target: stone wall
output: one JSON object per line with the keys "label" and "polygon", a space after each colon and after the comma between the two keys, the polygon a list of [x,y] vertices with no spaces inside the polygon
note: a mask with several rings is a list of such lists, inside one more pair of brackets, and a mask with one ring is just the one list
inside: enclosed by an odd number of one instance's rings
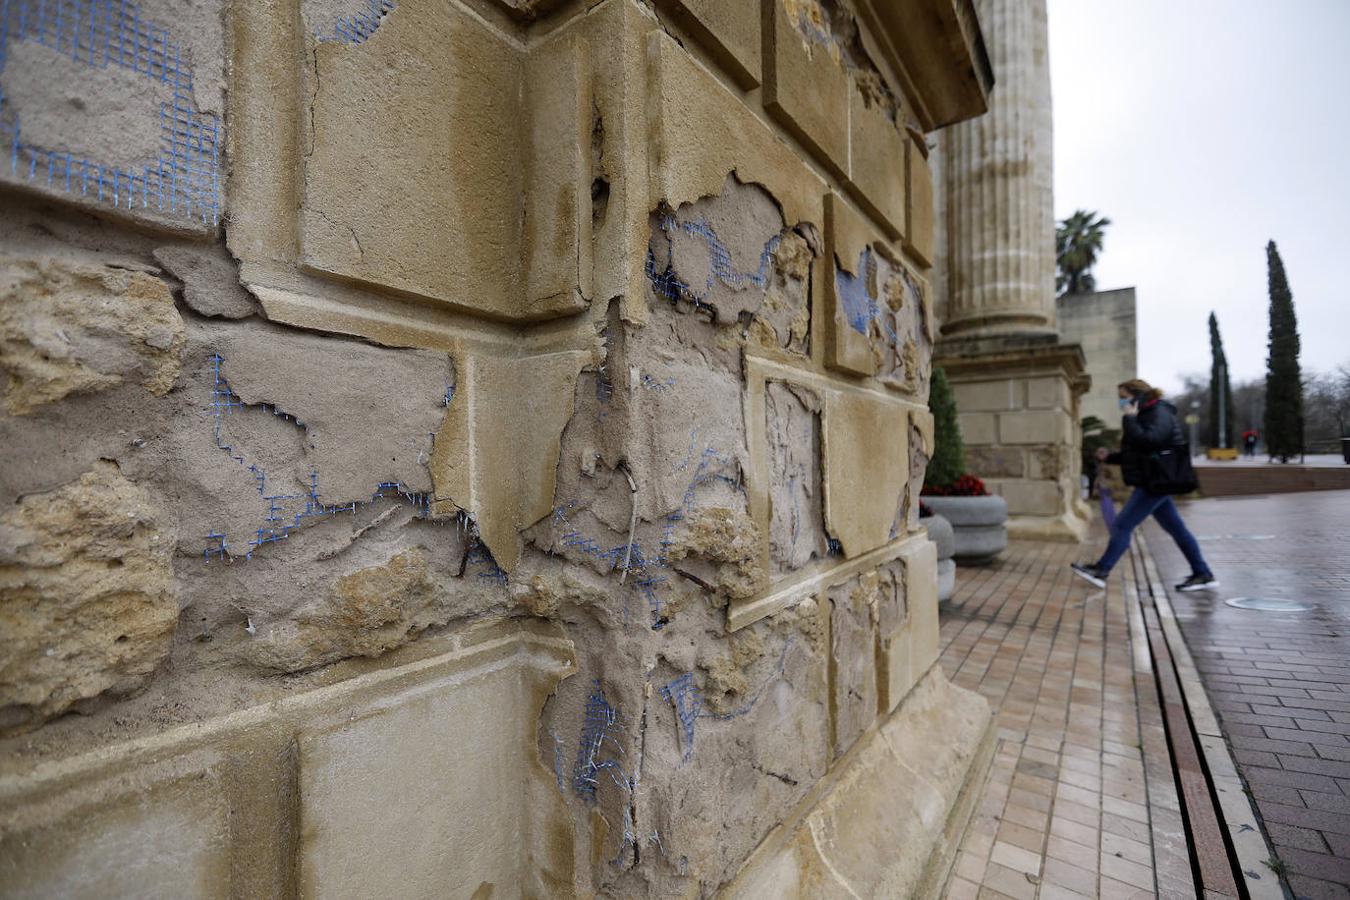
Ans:
{"label": "stone wall", "polygon": [[1082,416],[1096,416],[1112,428],[1119,428],[1120,412],[1117,401],[1117,385],[1138,376],[1137,365],[1137,338],[1136,295],[1134,287],[1114,290],[1062,296],[1057,299],[1058,328],[1062,339],[1082,346],[1092,386],[1080,400]]}
{"label": "stone wall", "polygon": [[9,460],[0,473],[0,866],[9,896],[452,896],[910,894],[939,888],[990,743],[985,701],[947,685],[937,667],[936,560],[916,513],[933,427],[925,402],[936,325],[931,303],[932,187],[923,132],[984,108],[967,4],[919,4],[917,29],[953,28],[947,57],[906,58],[899,12],[810,0],[553,3],[483,0],[272,0],[256,3],[12,2],[1,48],[0,279],[0,437]]}

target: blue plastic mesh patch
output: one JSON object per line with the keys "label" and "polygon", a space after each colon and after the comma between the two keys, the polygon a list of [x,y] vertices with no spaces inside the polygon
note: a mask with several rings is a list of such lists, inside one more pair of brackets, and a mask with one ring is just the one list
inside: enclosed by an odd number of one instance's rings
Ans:
{"label": "blue plastic mesh patch", "polygon": [[[561,531],[560,543],[600,562],[611,573],[619,570],[626,555],[628,559],[627,582],[647,605],[653,630],[661,630],[667,623],[662,587],[668,583],[668,577],[662,572],[670,567],[669,550],[674,542],[675,528],[695,509],[699,488],[719,482],[729,485],[735,490],[743,492],[744,488],[739,479],[727,473],[738,471],[735,456],[720,454],[715,448],[706,447],[698,458],[698,463],[683,495],[680,507],[665,517],[655,556],[649,556],[641,541],[634,539],[633,543],[607,547],[584,533],[569,520],[568,513],[578,505],[574,499],[554,509],[553,526]],[[697,429],[690,434],[690,445],[686,457],[674,471],[686,471],[694,460],[698,433]]]}
{"label": "blue plastic mesh patch", "polygon": [[[223,430],[225,416],[247,407],[232,390],[220,371],[223,357],[214,353],[211,358],[214,378],[210,405],[215,445],[253,476],[256,490],[264,505],[261,521],[242,554],[244,559],[251,559],[253,551],[264,545],[287,539],[294,531],[324,518],[344,514],[355,514],[360,507],[387,498],[396,498],[413,505],[419,517],[429,518],[431,514],[430,496],[426,493],[411,490],[399,482],[380,482],[369,500],[335,505],[322,503],[318,471],[311,470],[307,489],[302,493],[285,493],[269,492],[268,476],[260,466],[249,461],[243,449],[227,443]],[[231,549],[225,533],[211,528],[206,536],[207,544],[203,554],[206,561],[239,555]],[[260,404],[255,407],[304,429],[304,422],[272,405]],[[506,574],[496,567],[484,549],[483,554],[491,568],[488,577],[502,582]]]}
{"label": "blue plastic mesh patch", "polygon": [[703,286],[694,286],[683,281],[674,274],[673,266],[668,264],[663,271],[657,271],[655,253],[649,247],[646,263],[646,273],[655,293],[673,302],[683,300],[690,303],[697,309],[712,310],[708,301],[716,280],[734,288],[749,283],[761,289],[766,288],[770,260],[781,239],[781,235],[774,235],[765,245],[760,255],[756,270],[741,271],[735,267],[730,250],[720,239],[710,225],[703,219],[683,223],[669,215],[660,219],[660,229],[668,236],[677,231],[703,239],[706,243],[711,263]]}
{"label": "blue plastic mesh patch", "polygon": [[180,47],[163,28],[140,17],[139,5],[124,0],[0,0],[0,75],[4,70],[11,42],[34,41],[95,70],[115,66],[173,87],[173,101],[160,107],[161,152],[156,160],[138,170],[118,168],[62,151],[24,142],[17,114],[0,87],[0,143],[7,149],[10,175],[129,210],[150,208],[216,225],[220,218],[219,156],[222,137],[218,118],[195,110],[191,68]]}
{"label": "blue plastic mesh patch", "polygon": [[397,6],[393,0],[367,0],[367,7],[351,15],[339,18],[335,23],[331,35],[315,34],[318,39],[324,41],[333,41],[350,44],[359,44],[368,39],[378,28],[386,14]]}
{"label": "blue plastic mesh patch", "polygon": [[578,796],[592,803],[596,800],[597,779],[602,771],[607,772],[618,787],[624,790],[631,790],[630,782],[612,752],[623,756],[623,749],[613,733],[622,728],[619,719],[619,711],[608,703],[600,681],[596,679],[586,703],[583,724],[579,739],[578,755],[573,775],[573,787]]}
{"label": "blue plastic mesh patch", "polygon": [[836,293],[843,308],[850,327],[861,334],[868,335],[871,323],[875,321],[891,346],[898,346],[899,339],[890,320],[888,308],[878,302],[877,298],[869,291],[869,285],[877,281],[877,262],[870,248],[864,248],[859,257],[856,275],[851,275],[840,266],[836,266],[835,277]]}
{"label": "blue plastic mesh patch", "polygon": [[701,701],[691,673],[684,673],[660,688],[660,695],[674,706],[681,727],[683,742],[682,761],[688,761],[692,756],[695,737],[695,724],[701,710]]}

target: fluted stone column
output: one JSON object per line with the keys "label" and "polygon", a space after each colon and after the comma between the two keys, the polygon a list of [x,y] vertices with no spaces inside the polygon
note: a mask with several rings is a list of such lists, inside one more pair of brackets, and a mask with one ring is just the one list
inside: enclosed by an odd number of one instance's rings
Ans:
{"label": "fluted stone column", "polygon": [[980,0],[980,20],[987,22],[988,46],[997,81],[988,115],[951,127],[945,134],[943,159],[948,217],[946,231],[950,283],[943,336],[989,335],[1003,333],[1054,333],[1055,325],[1052,124],[1045,0]]}
{"label": "fluted stone column", "polygon": [[942,339],[936,362],[945,367],[957,401],[970,470],[1009,502],[1011,531],[1029,536],[1080,539],[1086,532],[1085,506],[1078,498],[1081,441],[1079,399],[1089,384],[1081,347],[1060,342],[1056,329],[1051,97],[1045,0],[976,0],[996,78],[989,115],[947,128],[934,155],[942,175],[936,209],[940,219],[935,286],[938,292]]}

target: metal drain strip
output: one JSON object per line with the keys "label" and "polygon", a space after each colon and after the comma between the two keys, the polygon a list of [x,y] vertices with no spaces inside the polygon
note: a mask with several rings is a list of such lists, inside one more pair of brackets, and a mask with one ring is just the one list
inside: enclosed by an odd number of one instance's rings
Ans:
{"label": "metal drain strip", "polygon": [[1163,582],[1142,534],[1136,534],[1131,555],[1140,575],[1138,600],[1144,619],[1160,695],[1177,782],[1182,798],[1194,863],[1203,891],[1220,896],[1251,898],[1255,900],[1284,900],[1289,896],[1277,875],[1265,864],[1276,856],[1259,823],[1256,808],[1245,789],[1180,629]]}

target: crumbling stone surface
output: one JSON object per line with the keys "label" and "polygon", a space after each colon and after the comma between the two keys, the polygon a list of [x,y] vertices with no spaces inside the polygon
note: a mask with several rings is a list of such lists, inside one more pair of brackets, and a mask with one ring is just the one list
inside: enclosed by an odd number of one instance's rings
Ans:
{"label": "crumbling stone surface", "polygon": [[170,563],[176,536],[173,524],[147,492],[128,481],[113,463],[103,461],[72,484],[55,491],[28,496],[0,518],[0,621],[6,638],[0,644],[0,729],[35,724],[106,692],[121,696],[143,687],[170,652],[178,610],[172,586]]}
{"label": "crumbling stone surface", "polygon": [[435,620],[428,611],[441,594],[433,580],[423,552],[416,548],[399,553],[383,564],[362,568],[339,577],[331,594],[300,608],[288,619],[271,628],[257,640],[247,642],[244,655],[251,663],[277,671],[296,671],[355,656],[375,657],[405,643]]}
{"label": "crumbling stone surface", "polygon": [[856,577],[830,590],[828,599],[831,609],[831,642],[830,671],[832,720],[833,724],[832,747],[835,757],[842,756],[876,717],[877,708],[876,639],[882,597],[879,574],[874,571]]}
{"label": "crumbling stone surface", "polygon": [[95,393],[126,381],[136,382],[155,395],[167,393],[180,373],[184,327],[165,282],[144,271],[52,260],[21,259],[6,255],[0,258],[0,368],[8,375],[3,400],[9,413],[21,415],[74,394]]}
{"label": "crumbling stone surface", "polygon": [[230,319],[240,319],[256,314],[259,310],[257,301],[238,281],[237,265],[222,247],[204,247],[188,245],[158,247],[154,252],[154,259],[162,265],[167,273],[183,284],[182,295],[185,303],[194,311],[202,315]]}
{"label": "crumbling stone surface", "polygon": [[766,424],[771,457],[769,486],[771,511],[770,542],[773,574],[777,576],[800,568],[814,559],[824,557],[828,550],[828,537],[824,528],[821,457],[820,399],[808,389],[780,382],[770,382],[766,387]]}

